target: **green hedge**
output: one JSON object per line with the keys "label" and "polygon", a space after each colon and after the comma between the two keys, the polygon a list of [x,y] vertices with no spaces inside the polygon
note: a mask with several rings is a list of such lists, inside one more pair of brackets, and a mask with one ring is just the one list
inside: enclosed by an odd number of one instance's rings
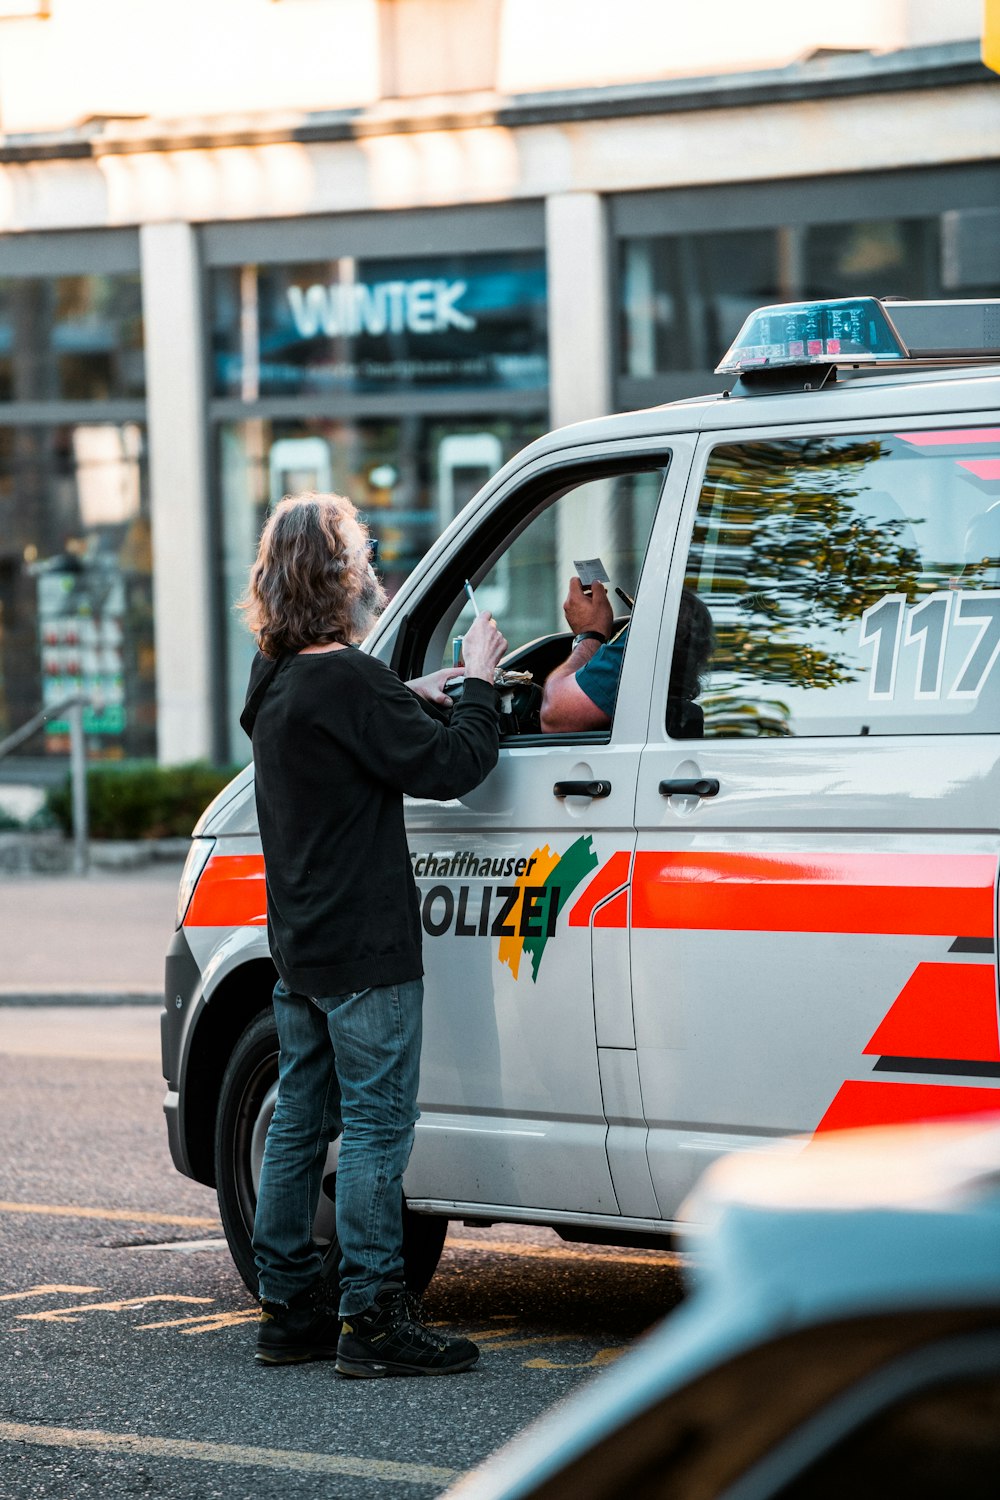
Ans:
{"label": "green hedge", "polygon": [[[118,765],[103,765],[88,769],[87,780],[89,830],[92,837],[114,839],[183,837],[188,836],[204,808],[241,768],[237,767],[219,768],[203,763],[164,767],[151,763],[130,762]],[[72,808],[70,780],[48,792],[46,804],[57,824],[68,834],[72,829]]]}

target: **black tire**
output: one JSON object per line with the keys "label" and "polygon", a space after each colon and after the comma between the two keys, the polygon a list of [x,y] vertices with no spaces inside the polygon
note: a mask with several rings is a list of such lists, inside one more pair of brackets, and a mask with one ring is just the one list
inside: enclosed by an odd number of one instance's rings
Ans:
{"label": "black tire", "polygon": [[[215,1150],[216,1185],[221,1218],[234,1263],[251,1294],[257,1296],[257,1277],[251,1241],[256,1202],[255,1161],[259,1173],[259,1157],[278,1079],[278,1041],[273,1012],[269,1007],[252,1021],[236,1042],[223,1078],[216,1121]],[[419,1296],[425,1291],[437,1267],[448,1228],[447,1218],[413,1213],[403,1201],[405,1279],[408,1288]],[[323,1247],[327,1278],[335,1281],[339,1250],[333,1219],[336,1173],[331,1173],[323,1183],[314,1231]]]}

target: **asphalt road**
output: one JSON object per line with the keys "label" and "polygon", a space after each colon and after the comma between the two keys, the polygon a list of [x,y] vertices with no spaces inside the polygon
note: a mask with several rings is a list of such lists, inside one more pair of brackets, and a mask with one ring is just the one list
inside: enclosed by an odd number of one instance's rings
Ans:
{"label": "asphalt road", "polygon": [[365,1500],[430,1497],[613,1358],[641,1331],[675,1305],[682,1292],[675,1262],[660,1253],[568,1246],[545,1230],[453,1228],[425,1305],[431,1322],[474,1336],[484,1349],[478,1369],[449,1379],[357,1382],[340,1379],[324,1364],[267,1370],[252,1361],[255,1311],[222,1242],[213,1193],[177,1175],[169,1160],[161,1111],[157,1010],[153,1007],[0,1008],[0,1340],[0,1500],[45,1497],[79,1500],[142,1496]]}

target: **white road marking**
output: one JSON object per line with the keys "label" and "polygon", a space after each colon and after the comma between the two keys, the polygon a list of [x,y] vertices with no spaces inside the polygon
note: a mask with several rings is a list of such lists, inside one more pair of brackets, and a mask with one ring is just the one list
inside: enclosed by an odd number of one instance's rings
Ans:
{"label": "white road marking", "polygon": [[207,1238],[184,1241],[166,1242],[158,1244],[130,1246],[123,1247],[128,1253],[140,1253],[167,1252],[189,1254],[204,1250],[228,1249],[228,1242],[223,1238]]}
{"label": "white road marking", "polygon": [[232,1466],[347,1476],[391,1482],[444,1484],[455,1478],[460,1471],[436,1466],[321,1453],[144,1436],[137,1434],[0,1422],[0,1442],[35,1445],[51,1448],[95,1450],[144,1458],[179,1459]]}

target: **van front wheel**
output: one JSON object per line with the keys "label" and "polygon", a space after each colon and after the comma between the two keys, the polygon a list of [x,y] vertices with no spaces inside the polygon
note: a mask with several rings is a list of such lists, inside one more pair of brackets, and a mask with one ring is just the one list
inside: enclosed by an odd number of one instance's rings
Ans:
{"label": "van front wheel", "polygon": [[[250,1293],[257,1296],[257,1276],[251,1241],[264,1143],[277,1095],[278,1067],[278,1041],[273,1012],[269,1007],[251,1022],[236,1043],[223,1078],[216,1121],[215,1146],[216,1185],[221,1219],[234,1262]],[[447,1218],[412,1213],[404,1200],[403,1211],[405,1282],[417,1296],[423,1293],[437,1268],[448,1226]],[[335,1223],[336,1172],[330,1170],[324,1178],[313,1226],[313,1236],[324,1255],[325,1273],[334,1288],[339,1252]]]}

